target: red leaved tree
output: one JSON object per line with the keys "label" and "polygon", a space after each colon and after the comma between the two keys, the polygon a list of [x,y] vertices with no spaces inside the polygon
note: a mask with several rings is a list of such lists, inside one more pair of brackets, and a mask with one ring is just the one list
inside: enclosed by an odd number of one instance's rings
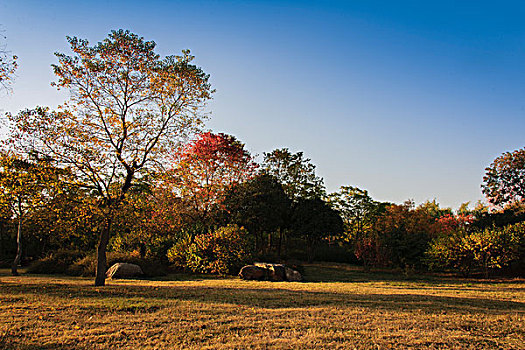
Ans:
{"label": "red leaved tree", "polygon": [[211,224],[210,215],[214,209],[218,208],[226,190],[236,184],[241,183],[253,177],[256,173],[257,165],[248,151],[244,148],[244,144],[239,141],[233,136],[221,133],[216,134],[209,132],[201,134],[194,140],[184,146],[179,148],[173,156],[171,166],[164,175],[163,185],[170,194],[181,198],[193,209],[195,221],[207,227]]}

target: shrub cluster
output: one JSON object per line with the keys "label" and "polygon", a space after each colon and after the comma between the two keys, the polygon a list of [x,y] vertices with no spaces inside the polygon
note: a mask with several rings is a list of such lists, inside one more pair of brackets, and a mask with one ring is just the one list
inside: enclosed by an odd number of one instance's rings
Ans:
{"label": "shrub cluster", "polygon": [[187,268],[193,272],[219,274],[236,274],[242,266],[250,261],[252,254],[250,248],[251,245],[248,239],[247,231],[243,228],[236,225],[228,225],[205,234],[201,234],[194,237],[192,242],[190,238],[182,240],[168,251],[168,259],[177,266]]}
{"label": "shrub cluster", "polygon": [[439,269],[448,268],[456,270],[467,276],[473,272],[480,271],[487,277],[494,270],[510,267],[512,264],[521,265],[525,257],[525,222],[523,222],[499,228],[494,226],[483,230],[478,230],[471,232],[464,230],[457,231],[452,234],[440,236],[431,243],[429,248],[426,253],[429,266],[433,269]]}
{"label": "shrub cluster", "polygon": [[[50,254],[44,258],[38,260],[28,268],[28,272],[38,274],[66,274],[76,276],[94,276],[96,269],[96,256],[93,254],[85,255],[85,253],[77,251],[61,250]],[[168,268],[158,260],[147,258],[142,258],[136,253],[129,253],[109,252],[107,255],[107,268],[118,262],[130,263],[135,264],[140,266],[145,276],[149,277],[162,276],[167,274]]]}
{"label": "shrub cluster", "polygon": [[77,261],[81,259],[85,256],[85,253],[80,251],[74,250],[59,250],[50,253],[45,257],[38,260],[28,267],[28,272],[38,274],[64,274],[68,273],[71,266]]}

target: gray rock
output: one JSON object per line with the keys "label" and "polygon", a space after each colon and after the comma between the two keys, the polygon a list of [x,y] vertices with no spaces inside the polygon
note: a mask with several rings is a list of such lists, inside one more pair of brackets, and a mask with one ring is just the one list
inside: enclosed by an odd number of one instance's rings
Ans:
{"label": "gray rock", "polygon": [[300,272],[291,268],[286,266],[285,269],[286,280],[292,282],[299,282],[303,280],[303,278]]}
{"label": "gray rock", "polygon": [[259,262],[255,262],[254,265],[249,265],[242,268],[239,274],[242,279],[251,280],[259,280],[282,281],[291,281],[295,282],[302,281],[302,275],[297,271],[289,267],[282,264],[278,264]]}
{"label": "gray rock", "polygon": [[140,266],[134,264],[126,263],[116,263],[108,269],[106,273],[106,277],[114,279],[123,278],[123,279],[128,278],[138,277],[143,275],[143,272]]}
{"label": "gray rock", "polygon": [[251,265],[247,265],[242,268],[239,274],[240,277],[245,280],[265,280],[267,277],[267,271],[263,268],[257,266]]}

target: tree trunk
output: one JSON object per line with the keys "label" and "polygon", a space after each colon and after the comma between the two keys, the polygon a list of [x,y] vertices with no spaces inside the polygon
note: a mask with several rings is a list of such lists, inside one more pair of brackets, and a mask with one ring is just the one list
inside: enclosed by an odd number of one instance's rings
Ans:
{"label": "tree trunk", "polygon": [[282,242],[283,234],[281,228],[279,228],[278,231],[278,237],[279,235],[278,242],[278,258],[281,259],[281,254]]}
{"label": "tree trunk", "polygon": [[309,263],[312,263],[314,259],[315,255],[315,240],[311,239],[307,239],[307,259]]}
{"label": "tree trunk", "polygon": [[106,271],[107,265],[106,251],[107,245],[109,241],[110,231],[112,220],[111,216],[108,216],[105,220],[104,224],[101,230],[99,242],[97,250],[97,262],[96,271],[95,286],[105,286]]}
{"label": "tree trunk", "polygon": [[14,260],[12,264],[11,272],[13,276],[18,276],[19,274],[17,270],[18,267],[20,263],[22,254],[22,229],[21,231],[22,225],[22,217],[20,214],[18,218],[17,239],[17,253]]}

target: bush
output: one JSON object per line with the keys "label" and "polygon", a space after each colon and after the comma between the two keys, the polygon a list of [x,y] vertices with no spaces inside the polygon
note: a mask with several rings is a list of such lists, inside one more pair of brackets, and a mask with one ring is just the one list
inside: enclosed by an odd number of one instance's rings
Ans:
{"label": "bush", "polygon": [[247,231],[235,225],[229,225],[205,234],[197,235],[191,243],[187,241],[182,241],[171,248],[168,252],[168,257],[171,262],[179,265],[184,264],[187,268],[193,272],[219,274],[237,274],[240,268],[251,260],[251,245],[247,238]]}
{"label": "bush", "polygon": [[166,255],[168,259],[168,261],[172,263],[175,268],[179,270],[186,270],[188,267],[188,255],[190,247],[192,243],[192,235],[190,234],[181,239],[174,245],[168,250]]}
{"label": "bush", "polygon": [[490,271],[504,268],[508,266],[513,262],[521,259],[524,237],[525,223],[521,223],[500,228],[493,227],[482,230],[469,233],[464,231],[457,232],[453,234],[443,236],[433,241],[426,253],[428,263],[431,268],[451,268],[459,270],[463,275],[468,276],[474,270],[481,270],[487,278]]}
{"label": "bush", "polygon": [[[154,259],[146,258],[142,258],[136,253],[129,253],[107,252],[107,269],[116,263],[129,263],[139,265],[144,273],[144,275],[148,277],[163,276],[167,274],[168,268],[159,261]],[[92,254],[80,259],[70,266],[66,272],[71,275],[82,276],[95,276],[97,262],[96,255]]]}
{"label": "bush", "polygon": [[80,251],[72,250],[59,250],[49,254],[45,257],[36,261],[36,262],[29,266],[28,271],[29,273],[42,274],[62,274],[66,273],[69,267],[76,261],[84,257],[85,253]]}

